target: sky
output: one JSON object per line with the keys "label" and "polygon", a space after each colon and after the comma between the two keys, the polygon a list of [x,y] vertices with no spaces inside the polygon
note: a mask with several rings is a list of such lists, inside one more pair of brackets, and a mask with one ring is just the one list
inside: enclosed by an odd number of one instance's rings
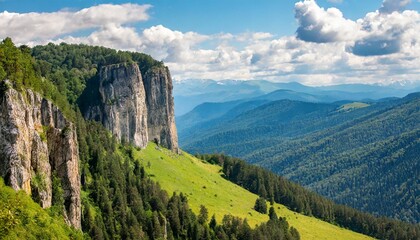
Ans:
{"label": "sky", "polygon": [[25,44],[31,46],[42,44],[63,42],[105,46],[117,49],[144,52],[168,65],[175,80],[213,79],[218,80],[232,79],[243,80],[261,79],[282,82],[296,81],[308,85],[330,85],[347,83],[388,84],[398,83],[420,85],[420,0],[302,0],[298,1],[270,0],[259,1],[251,0],[199,0],[100,1],[78,0],[0,0],[0,39],[10,36],[17,45]]}

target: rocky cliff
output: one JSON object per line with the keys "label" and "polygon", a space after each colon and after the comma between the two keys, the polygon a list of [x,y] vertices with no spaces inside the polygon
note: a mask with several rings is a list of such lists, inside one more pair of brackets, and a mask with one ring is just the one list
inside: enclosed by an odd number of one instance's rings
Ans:
{"label": "rocky cliff", "polygon": [[148,70],[143,77],[140,71],[139,66],[135,63],[125,63],[105,66],[100,69],[99,77],[91,81],[97,81],[97,83],[86,89],[89,95],[99,98],[89,101],[88,106],[82,109],[85,118],[100,122],[118,138],[122,141],[127,141],[139,147],[144,148],[148,141],[157,141],[163,146],[178,152],[177,134],[174,117],[174,104],[172,94],[172,80],[169,71],[166,67],[157,67]]}
{"label": "rocky cliff", "polygon": [[45,208],[51,206],[53,197],[52,179],[55,174],[61,181],[61,186],[64,191],[65,211],[65,218],[68,223],[79,229],[81,228],[81,208],[78,146],[76,132],[72,123],[67,121],[59,109],[50,102],[31,90],[21,93],[12,88],[0,93],[0,174],[10,186],[17,190],[23,190],[35,199]]}
{"label": "rocky cliff", "polygon": [[98,105],[93,105],[89,107],[85,114],[85,118],[89,119],[93,119],[100,122],[120,140],[130,142],[137,146],[144,148],[147,144],[148,140],[147,131],[147,110],[145,100],[146,96],[140,71],[136,64],[119,64],[102,67],[100,70],[99,77],[99,84],[98,88],[100,100]]}
{"label": "rocky cliff", "polygon": [[153,140],[157,139],[163,146],[178,151],[178,137],[175,123],[174,106],[174,102],[172,94],[173,87],[172,84],[172,79],[168,68],[164,67],[159,68],[153,68],[147,71],[144,77],[144,85],[146,92],[146,102],[148,110],[148,135],[150,140]]}

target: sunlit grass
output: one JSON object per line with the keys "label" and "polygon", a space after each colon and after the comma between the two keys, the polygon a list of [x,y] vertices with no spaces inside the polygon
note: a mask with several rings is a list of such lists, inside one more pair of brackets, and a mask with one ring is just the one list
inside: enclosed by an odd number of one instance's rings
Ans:
{"label": "sunlit grass", "polygon": [[[181,192],[188,196],[189,204],[193,211],[198,213],[200,205],[205,205],[209,211],[210,215],[216,214],[216,219],[220,222],[224,215],[229,214],[243,218],[247,218],[248,222],[251,226],[268,221],[268,216],[257,212],[253,208],[257,195],[253,194],[221,177],[220,172],[221,168],[204,162],[184,152],[180,156],[162,148],[157,148],[155,144],[149,143],[148,147],[143,150],[135,152],[135,157],[141,161],[150,177],[159,183],[168,193]],[[302,239],[370,239],[369,237],[341,228],[323,221],[296,213],[279,204],[275,204],[275,208],[279,216],[286,217],[289,224],[297,229],[301,235]]]}
{"label": "sunlit grass", "polygon": [[355,102],[351,103],[345,104],[339,107],[338,110],[340,112],[346,112],[370,106],[369,104],[360,102]]}

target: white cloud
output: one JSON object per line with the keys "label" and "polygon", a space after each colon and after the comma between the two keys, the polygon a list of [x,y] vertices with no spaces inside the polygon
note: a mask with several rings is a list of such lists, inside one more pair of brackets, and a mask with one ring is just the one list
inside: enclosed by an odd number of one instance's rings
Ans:
{"label": "white cloud", "polygon": [[417,41],[417,36],[408,37],[407,33],[413,28],[418,28],[420,22],[420,18],[418,12],[412,11],[400,11],[411,1],[407,0],[398,0],[400,1],[388,0],[384,1],[381,8],[377,11],[369,13],[362,19],[355,21],[345,19],[340,11],[335,8],[324,9],[318,6],[316,1],[306,0],[295,4],[296,19],[300,23],[295,35],[300,39],[309,42],[323,43],[342,42],[347,42],[347,50],[357,55],[364,56],[375,56],[393,54],[403,51],[403,47],[407,40],[409,42]]}
{"label": "white cloud", "polygon": [[297,2],[295,5],[295,16],[299,23],[299,26],[296,32],[297,33],[297,37],[305,41],[322,43],[329,42],[342,41],[354,39],[355,35],[357,32],[357,24],[353,21],[343,18],[342,12],[336,8],[330,8],[326,9],[319,7],[315,1],[311,0],[306,0],[302,2]]}
{"label": "white cloud", "polygon": [[413,34],[413,30],[419,30],[420,16],[418,12],[412,11],[397,12],[397,11],[387,14],[376,11],[366,15],[364,19],[359,20],[358,22],[361,27],[360,29],[362,38],[356,39],[354,45],[349,48],[354,54],[363,56],[382,55],[392,54],[405,51],[404,45],[408,43],[412,43],[416,42],[418,38],[417,34]]}
{"label": "white cloud", "polygon": [[[45,44],[50,41],[57,43],[63,42],[105,46],[117,49],[144,52],[159,60],[163,60],[169,67],[175,79],[264,79],[276,81],[296,81],[311,85],[324,85],[342,83],[390,83],[397,80],[419,81],[420,75],[418,68],[420,64],[420,17],[417,11],[401,11],[401,7],[391,12],[375,11],[356,21],[345,19],[340,10],[333,8],[326,9],[319,7],[315,1],[306,0],[296,3],[296,16],[300,25],[296,36],[277,37],[270,33],[260,32],[247,32],[239,34],[225,33],[206,35],[195,32],[181,32],[159,25],[144,29],[135,28],[134,23],[147,20],[149,5],[124,4],[120,5],[101,5],[76,11],[63,11],[52,13],[0,13],[0,34],[0,38],[11,36],[15,42],[32,45]],[[87,29],[90,33],[74,35],[79,31]]]}
{"label": "white cloud", "polygon": [[61,11],[49,13],[38,13],[34,12],[28,13],[10,13],[6,11],[0,14],[0,38],[11,37],[18,43],[23,43],[38,40],[45,40],[55,38],[65,34],[73,33],[82,30],[102,27],[111,24],[119,25],[147,20],[149,17],[147,10],[152,6],[148,5],[128,4],[117,5],[107,4],[95,6],[77,11]]}
{"label": "white cloud", "polygon": [[174,31],[165,27],[161,25],[158,25],[144,30],[142,34],[142,42],[139,50],[143,51],[165,61],[172,62],[190,61],[196,59],[196,56],[194,56],[192,47],[199,43],[205,41],[211,37],[203,35],[193,32],[189,32],[183,33],[178,31]]}

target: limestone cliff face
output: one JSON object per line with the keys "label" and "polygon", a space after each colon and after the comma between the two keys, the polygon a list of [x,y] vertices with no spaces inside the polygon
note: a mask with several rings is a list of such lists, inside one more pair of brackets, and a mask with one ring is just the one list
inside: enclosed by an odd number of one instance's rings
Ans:
{"label": "limestone cliff face", "polygon": [[172,95],[172,80],[169,71],[166,67],[162,67],[150,69],[143,77],[140,71],[139,66],[135,63],[127,63],[101,67],[97,86],[93,85],[98,89],[89,89],[95,96],[95,90],[100,101],[92,102],[84,111],[84,115],[86,119],[96,120],[100,122],[118,138],[122,141],[127,141],[139,147],[144,148],[148,141],[158,140],[161,145],[178,152],[177,134],[174,117],[174,103]]}
{"label": "limestone cliff face", "polygon": [[147,71],[144,77],[144,84],[146,92],[146,100],[148,111],[148,135],[150,140],[158,139],[161,144],[166,147],[175,151],[178,151],[178,140],[174,112],[174,100],[172,94],[172,79],[169,70],[165,66],[160,68],[153,68]]}
{"label": "limestone cliff face", "polygon": [[144,148],[147,144],[148,140],[147,131],[147,110],[145,102],[145,92],[140,71],[137,64],[117,64],[103,67],[100,71],[99,78],[99,88],[100,104],[96,106],[91,106],[85,114],[86,119],[92,119],[99,121],[119,139],[125,141],[131,142],[135,145]]}
{"label": "limestone cliff face", "polygon": [[43,208],[50,207],[52,202],[52,176],[54,172],[60,180],[64,191],[66,221],[76,228],[81,228],[80,180],[78,162],[78,146],[76,132],[72,123],[66,120],[59,109],[38,94],[28,90],[23,94],[11,89],[0,94],[0,174],[10,186],[17,190],[22,190],[36,197]]}

